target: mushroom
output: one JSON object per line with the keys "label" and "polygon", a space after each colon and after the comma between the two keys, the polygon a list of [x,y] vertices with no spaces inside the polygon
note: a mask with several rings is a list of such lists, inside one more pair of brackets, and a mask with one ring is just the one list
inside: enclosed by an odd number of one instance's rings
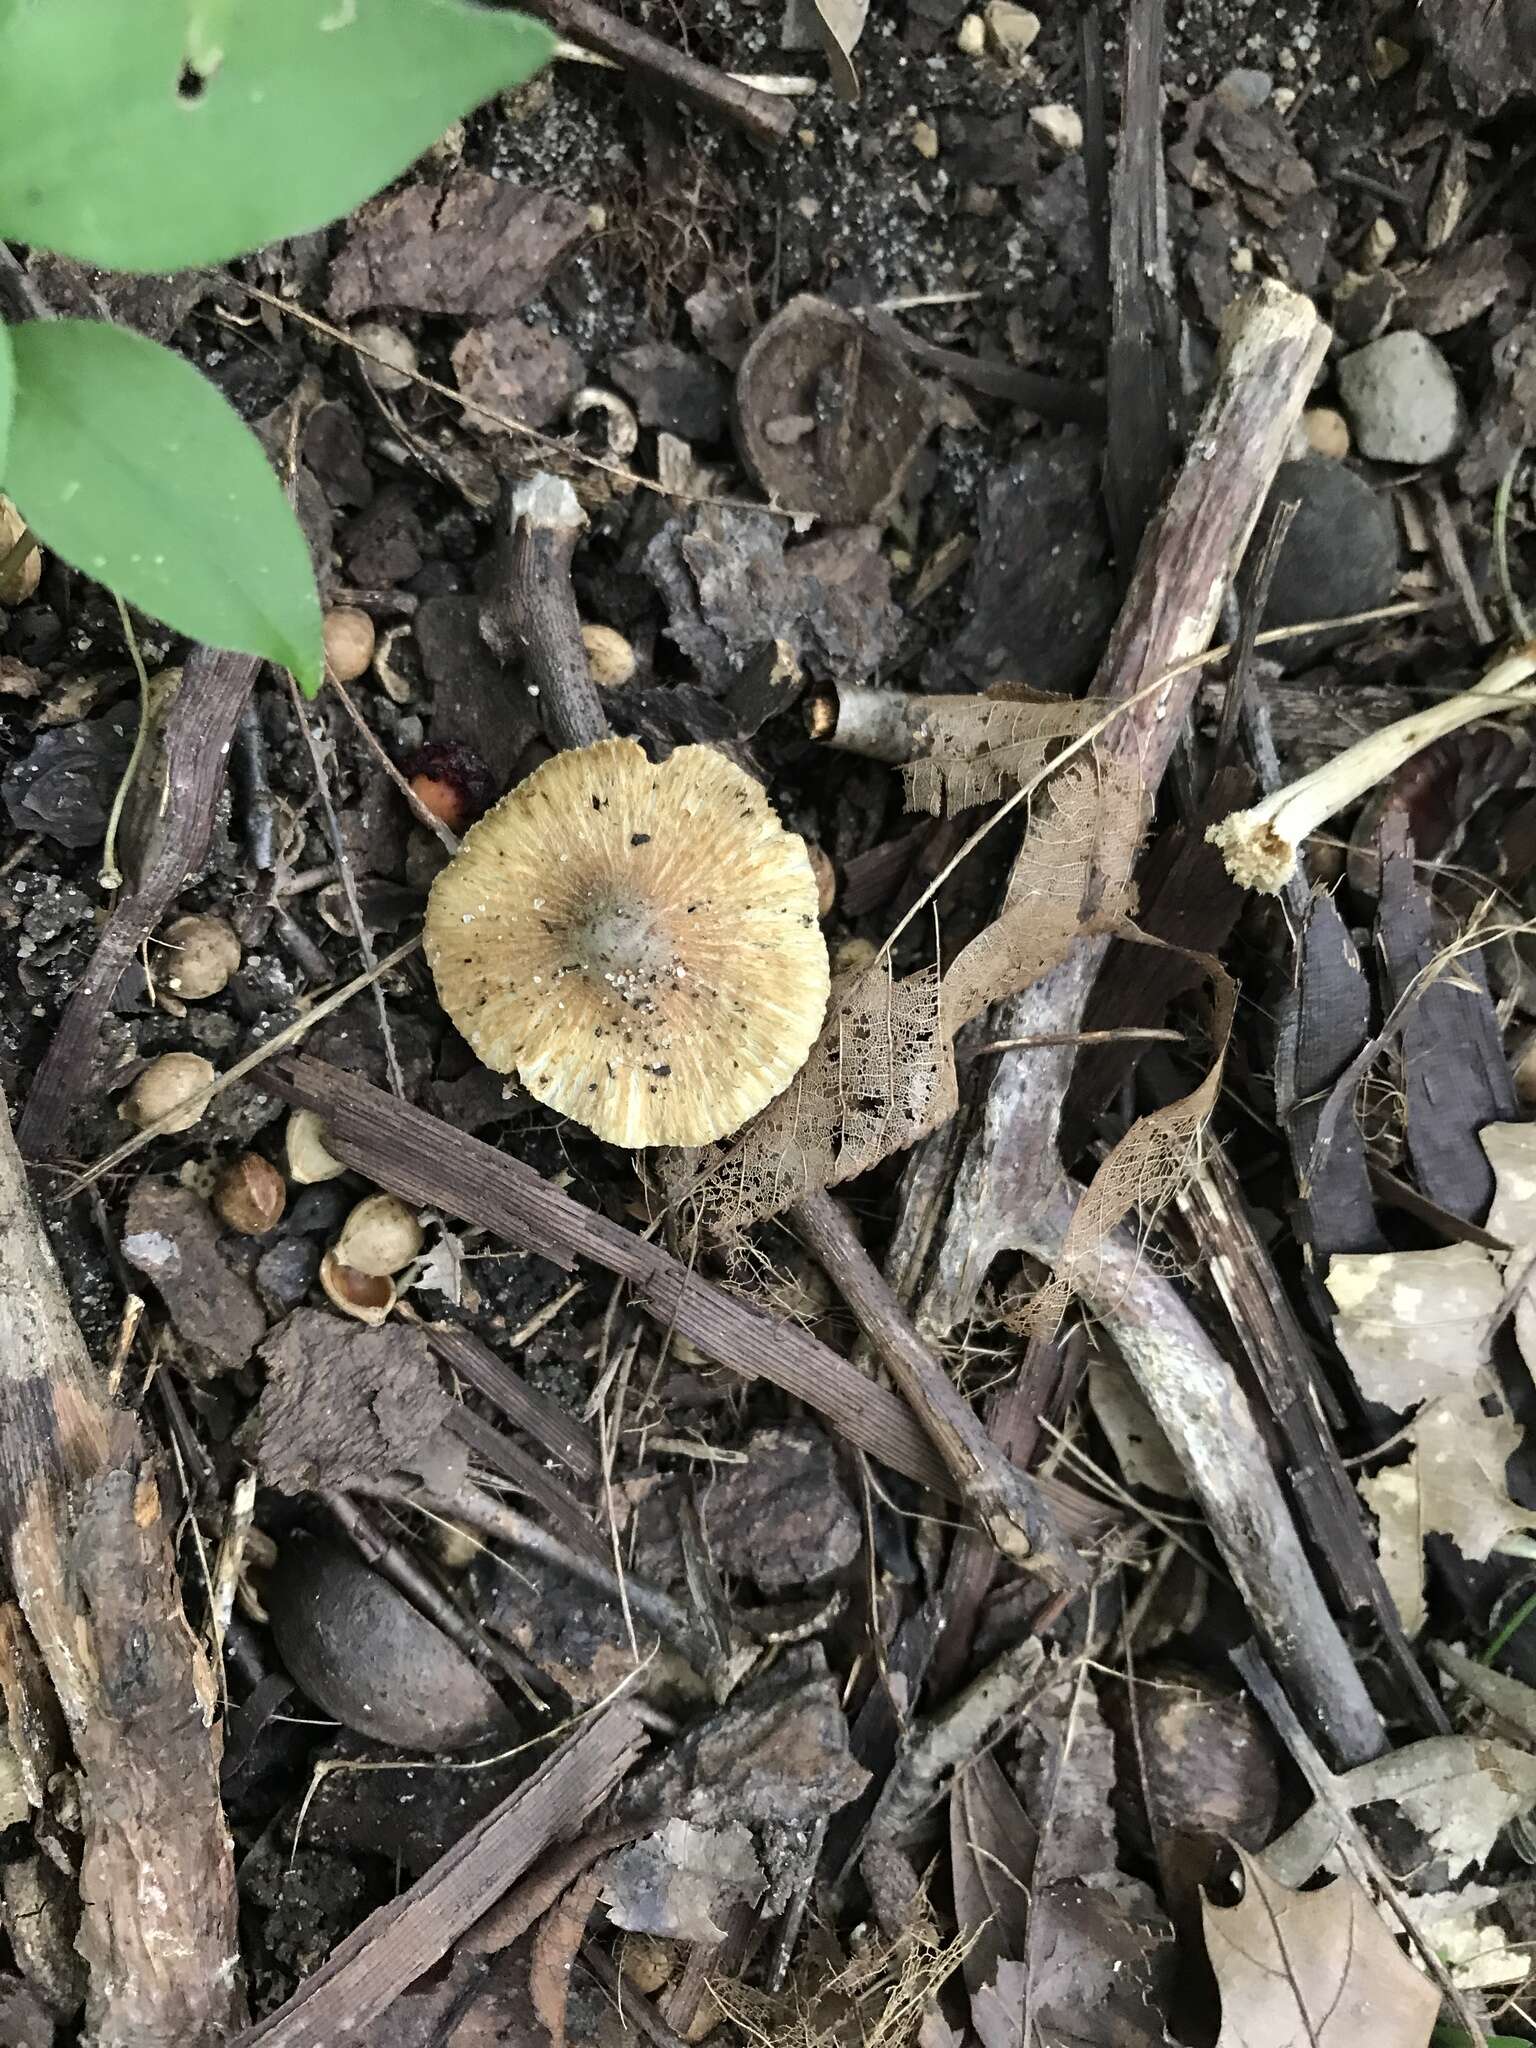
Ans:
{"label": "mushroom", "polygon": [[556,754],[474,826],[430,892],[424,944],[443,1006],[487,1067],[517,1074],[532,1096],[612,1142],[629,1146],[700,1145],[732,1133],[785,1088],[806,1059],[822,1024],[829,988],[827,952],[818,924],[818,889],[804,841],[783,828],[759,784],[714,749],[686,745],[655,766],[634,740],[618,739]]}

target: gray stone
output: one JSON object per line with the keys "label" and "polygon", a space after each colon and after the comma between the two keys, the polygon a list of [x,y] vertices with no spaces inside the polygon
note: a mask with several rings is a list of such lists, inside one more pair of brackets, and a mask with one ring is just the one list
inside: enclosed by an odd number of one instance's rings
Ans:
{"label": "gray stone", "polygon": [[1345,357],[1339,367],[1339,386],[1360,452],[1371,459],[1418,465],[1439,462],[1455,451],[1464,430],[1464,410],[1452,371],[1441,352],[1422,334],[1406,329],[1385,336]]}
{"label": "gray stone", "polygon": [[[1389,498],[1340,460],[1316,454],[1281,465],[1258,529],[1265,532],[1271,509],[1290,502],[1298,506],[1276,566],[1263,623],[1267,627],[1293,626],[1313,619],[1343,617],[1388,603],[1395,594],[1399,563],[1397,530]],[[1287,670],[1305,666],[1347,634],[1312,634],[1298,640],[1279,643],[1268,650]]]}

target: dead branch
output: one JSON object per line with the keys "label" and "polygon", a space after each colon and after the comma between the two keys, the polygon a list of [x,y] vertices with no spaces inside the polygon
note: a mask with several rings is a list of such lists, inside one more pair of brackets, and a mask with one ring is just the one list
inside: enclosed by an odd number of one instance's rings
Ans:
{"label": "dead branch", "polygon": [[[1040,1687],[1045,1652],[1038,1636],[1031,1635],[1001,1654],[933,1717],[910,1727],[868,1825],[864,1848],[883,1842],[898,1845],[922,1814],[937,1800],[947,1779],[977,1756],[1004,1718],[1017,1712]],[[1046,1679],[1047,1686],[1056,1679],[1053,1671]]]}
{"label": "dead branch", "polygon": [[1057,1587],[1086,1585],[1087,1572],[1075,1549],[1063,1535],[1035,1482],[990,1438],[969,1403],[957,1391],[941,1363],[911,1323],[904,1308],[857,1237],[842,1206],[826,1190],[799,1201],[788,1213],[788,1220],[837,1287],[863,1331],[940,1454],[962,1498],[1002,1553]]}
{"label": "dead branch", "polygon": [[[585,1208],[521,1162],[336,1068],[303,1056],[276,1059],[267,1071],[267,1084],[292,1105],[314,1109],[325,1121],[325,1142],[333,1154],[383,1188],[487,1228],[501,1238],[568,1269],[584,1257],[624,1279],[660,1325],[685,1337],[713,1360],[749,1377],[761,1377],[808,1403],[847,1441],[922,1484],[953,1498],[954,1481],[903,1401],[865,1376],[799,1326],[775,1319],[691,1272],[665,1250]],[[1070,1487],[1040,1480],[1041,1489],[1068,1533],[1079,1535],[1102,1525],[1102,1515]]]}
{"label": "dead branch", "polygon": [[794,106],[734,79],[587,0],[528,0],[529,7],[563,35],[646,79],[738,125],[757,142],[772,148],[791,133],[797,118]]}
{"label": "dead branch", "polygon": [[1122,573],[1132,560],[1156,506],[1175,448],[1180,319],[1168,243],[1166,176],[1162,141],[1164,25],[1165,0],[1137,0],[1126,21],[1120,138],[1115,160],[1109,246],[1112,317],[1105,372],[1110,444],[1105,475],[1106,504]]}
{"label": "dead branch", "polygon": [[579,1728],[530,1779],[466,1834],[410,1889],[370,1915],[275,2015],[238,2036],[232,2048],[332,2048],[336,2041],[363,2038],[362,2030],[428,1969],[553,1845],[569,1837],[609,1796],[633,1765],[645,1737],[634,1710],[615,1704]]}
{"label": "dead branch", "polygon": [[220,1802],[215,1681],[184,1615],[164,1506],[135,1419],[108,1402],[79,1332],[0,1100],[0,1475],[0,1539],[18,1602],[63,1711],[77,1760],[82,1844],[80,1949],[88,1965],[86,2029],[96,2048],[187,2048],[223,2036],[243,2022],[233,1865]]}
{"label": "dead branch", "polygon": [[1199,1261],[1221,1299],[1286,1449],[1288,1489],[1324,1574],[1345,1609],[1368,1608],[1390,1656],[1393,1672],[1421,1722],[1436,1733],[1450,1733],[1446,1712],[1407,1640],[1367,1530],[1360,1500],[1325,1420],[1328,1392],[1307,1339],[1244,1202],[1239,1179],[1220,1143],[1207,1139],[1200,1168],[1178,1193],[1178,1207],[1195,1238]]}
{"label": "dead branch", "polygon": [[[1163,688],[1136,695],[1155,678],[1206,648],[1223,598],[1263,504],[1329,337],[1308,299],[1268,283],[1237,303],[1225,332],[1220,374],[1184,467],[1148,535],[1095,685],[1095,694],[1128,707],[1104,735],[1104,747],[1133,762],[1148,791],[1156,789],[1199,687],[1197,669],[1172,677]],[[959,1172],[918,1318],[920,1327],[942,1336],[970,1311],[993,1259],[1003,1250],[1019,1248],[1019,1224],[1048,1192],[1055,1176],[1060,1113],[1076,1048],[1064,1046],[1003,1054]],[[1034,1038],[1076,1032],[1108,940],[1083,939],[1062,965],[996,1012],[988,1036]]]}
{"label": "dead branch", "polygon": [[191,652],[156,746],[153,741],[143,764],[142,793],[136,806],[141,822],[129,890],[112,910],[88,966],[66,1008],[33,1083],[16,1135],[24,1154],[34,1159],[56,1158],[64,1144],[73,1110],[92,1083],[99,1032],[121,977],[207,851],[234,732],[261,664],[252,656],[199,647]]}
{"label": "dead branch", "polygon": [[[1347,1768],[1377,1755],[1385,1744],[1381,1721],[1317,1583],[1248,1402],[1230,1366],[1216,1349],[1174,1285],[1151,1268],[1141,1245],[1127,1231],[1115,1231],[1095,1245],[1093,1259],[1071,1273],[1074,1287],[1132,1371],[1200,1501],[1211,1533],[1274,1666],[1324,1749]],[[1023,1226],[1024,1249],[1053,1264],[1063,1249],[1079,1192],[1063,1177]]]}
{"label": "dead branch", "polygon": [[630,1572],[621,1582],[611,1563],[572,1546],[468,1481],[452,1494],[439,1494],[413,1483],[382,1477],[355,1485],[354,1491],[403,1506],[420,1505],[448,1520],[464,1523],[523,1555],[533,1557],[583,1584],[618,1606],[626,1604],[704,1676],[711,1676],[712,1654],[695,1617],[659,1587]]}

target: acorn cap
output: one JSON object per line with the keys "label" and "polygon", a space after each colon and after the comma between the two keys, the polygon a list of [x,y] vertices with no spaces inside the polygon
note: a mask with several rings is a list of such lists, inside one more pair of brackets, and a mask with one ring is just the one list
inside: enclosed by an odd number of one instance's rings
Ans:
{"label": "acorn cap", "polygon": [[712,747],[684,746],[655,766],[632,739],[561,752],[542,765],[473,827],[431,891],[423,938],[441,1002],[486,1067],[516,1074],[534,1098],[617,1144],[696,1146],[730,1134],[783,1090],[808,1057],[823,1020],[829,988],[828,958],[818,922],[817,886],[803,840],[783,828],[759,784]]}

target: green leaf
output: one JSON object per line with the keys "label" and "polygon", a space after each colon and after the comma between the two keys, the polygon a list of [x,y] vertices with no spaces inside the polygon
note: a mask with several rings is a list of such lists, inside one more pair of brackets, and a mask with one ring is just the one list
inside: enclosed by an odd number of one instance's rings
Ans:
{"label": "green leaf", "polygon": [[217,390],[185,360],[132,331],[92,321],[22,322],[9,330],[15,358],[15,403],[5,475],[6,490],[46,547],[131,603],[199,641],[264,656],[292,670],[312,695],[323,677],[320,608],[307,545],[262,447]]}
{"label": "green leaf", "polygon": [[10,328],[0,324],[0,477],[4,476],[7,449],[9,443],[14,407],[15,376],[14,359]]}
{"label": "green leaf", "polygon": [[111,268],[154,272],[217,262],[340,217],[397,175],[460,114],[531,75],[552,51],[555,39],[540,23],[448,0],[105,0],[21,0],[7,20],[0,7],[0,236]]}

